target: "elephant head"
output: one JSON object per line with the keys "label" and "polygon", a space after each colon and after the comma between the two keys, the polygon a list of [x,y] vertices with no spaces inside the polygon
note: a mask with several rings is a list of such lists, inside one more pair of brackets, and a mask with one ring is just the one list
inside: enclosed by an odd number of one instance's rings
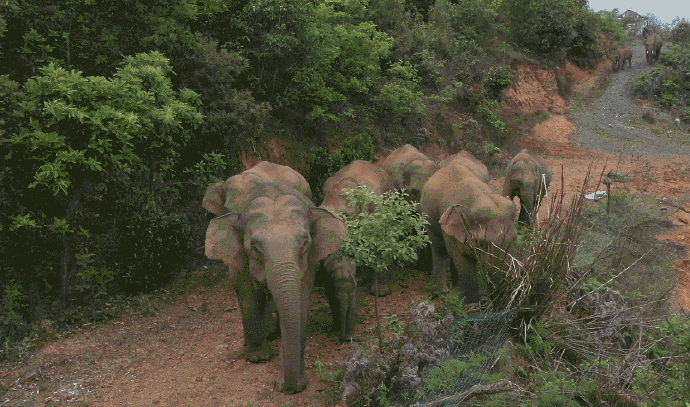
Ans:
{"label": "elephant head", "polygon": [[549,165],[540,157],[530,155],[524,148],[512,159],[508,165],[502,193],[509,198],[519,197],[521,207],[518,221],[528,226],[531,224],[531,219],[535,212],[539,202],[544,195],[551,181],[552,175]]}
{"label": "elephant head", "polygon": [[211,221],[206,234],[206,255],[212,259],[219,259],[228,264],[230,277],[237,294],[243,318],[245,350],[250,361],[262,361],[271,358],[266,355],[266,339],[269,333],[266,324],[266,304],[274,300],[278,312],[282,339],[283,375],[282,391],[293,393],[303,390],[307,384],[304,366],[307,315],[310,293],[313,286],[315,269],[319,262],[338,250],[345,238],[345,229],[342,220],[336,215],[327,210],[314,207],[310,200],[292,188],[276,183],[256,182],[247,190],[241,191],[233,190],[235,201],[224,204],[231,211]]}
{"label": "elephant head", "polygon": [[419,202],[421,197],[421,192],[424,185],[434,173],[440,169],[439,165],[435,161],[428,159],[418,159],[412,161],[403,167],[402,176],[401,187],[408,191],[411,199],[415,202]]}
{"label": "elephant head", "polygon": [[290,166],[281,165],[266,161],[261,161],[248,170],[244,171],[244,173],[251,173],[260,176],[263,180],[277,183],[291,187],[300,192],[305,196],[310,199],[312,198],[311,188],[305,178],[298,172],[289,167]]}
{"label": "elephant head", "polygon": [[422,187],[431,176],[440,168],[437,163],[430,159],[414,147],[407,144],[392,152],[380,166],[389,172],[399,187],[406,189],[414,201],[419,202]]}

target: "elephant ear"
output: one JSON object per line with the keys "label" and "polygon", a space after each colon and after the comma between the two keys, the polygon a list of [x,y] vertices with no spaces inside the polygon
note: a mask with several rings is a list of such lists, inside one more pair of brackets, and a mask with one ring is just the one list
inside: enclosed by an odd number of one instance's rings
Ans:
{"label": "elephant ear", "polygon": [[439,221],[441,228],[445,234],[455,238],[462,243],[466,241],[469,237],[469,231],[470,226],[466,222],[472,221],[464,217],[465,208],[459,204],[457,204],[448,208],[442,215]]}
{"label": "elephant ear", "polygon": [[232,282],[237,275],[244,268],[244,253],[239,218],[239,214],[235,213],[227,213],[229,214],[212,219],[207,229],[205,244],[205,253],[208,258],[221,260],[229,266],[229,271]]}
{"label": "elephant ear", "polygon": [[310,210],[312,221],[312,246],[310,254],[310,258],[311,262],[316,263],[324,259],[341,248],[342,244],[346,239],[346,229],[343,221],[338,215],[326,209],[313,207]]}
{"label": "elephant ear", "polygon": [[224,194],[225,190],[223,182],[218,182],[209,186],[206,191],[205,195],[201,206],[209,212],[219,216],[220,216],[227,212],[224,206],[225,198]]}

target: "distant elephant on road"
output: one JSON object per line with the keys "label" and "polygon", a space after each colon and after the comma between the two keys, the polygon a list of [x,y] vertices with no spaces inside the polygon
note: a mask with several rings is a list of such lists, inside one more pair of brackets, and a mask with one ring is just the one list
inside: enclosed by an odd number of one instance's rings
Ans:
{"label": "distant elephant on road", "polygon": [[489,182],[490,180],[488,169],[484,164],[470,153],[462,149],[460,152],[445,158],[438,163],[441,168],[451,165],[462,165],[469,169],[483,182]]}
{"label": "distant elephant on road", "polygon": [[623,48],[618,51],[614,58],[613,63],[612,70],[615,71],[622,69],[624,70],[624,65],[627,59],[630,68],[631,67],[632,51],[627,48]]}
{"label": "distant elephant on road", "polygon": [[502,194],[512,199],[516,196],[520,198],[520,209],[518,221],[528,226],[531,226],[531,221],[537,209],[539,201],[545,195],[552,178],[552,173],[548,164],[541,157],[530,155],[526,149],[522,149],[508,164]]}
{"label": "distant elephant on road", "polygon": [[[366,186],[378,195],[397,189],[397,185],[390,174],[385,170],[367,161],[361,160],[356,160],[341,169],[326,181],[323,188],[324,194],[324,200],[321,206],[336,213],[344,212],[348,214],[354,214],[356,209],[349,202],[343,192],[344,190],[361,186]],[[379,296],[385,296],[391,294],[391,288],[388,283],[386,275],[380,274],[376,274],[378,285],[378,292]],[[371,214],[376,209],[372,206],[363,209]],[[372,294],[375,294],[374,289],[372,286]]]}
{"label": "distant elephant on road", "polygon": [[[280,390],[287,393],[301,392],[307,385],[308,379],[305,373],[305,353],[309,299],[314,283],[315,272],[321,261],[340,249],[346,233],[342,218],[325,209],[318,208],[302,193],[288,186],[266,180],[253,174],[242,173],[229,179],[226,183],[217,183],[209,186],[203,205],[208,210],[220,216],[211,220],[206,233],[205,251],[208,258],[223,260],[229,267],[229,274],[241,309],[244,334],[244,352],[247,360],[254,363],[270,360],[273,356],[267,338],[275,332],[278,322],[282,339],[282,381],[279,386]],[[278,318],[273,314],[277,308]]]}
{"label": "distant elephant on road", "polygon": [[427,228],[431,242],[433,263],[431,276],[433,297],[448,291],[447,278],[451,258],[455,266],[456,274],[452,276],[454,286],[459,284],[467,302],[475,302],[480,299],[478,283],[477,268],[480,260],[472,249],[473,245],[485,248],[492,244],[505,249],[511,243],[516,240],[515,224],[517,219],[517,209],[509,199],[492,191],[488,184],[481,181],[468,168],[449,165],[439,170],[425,184],[422,191],[420,208],[422,213],[427,214],[429,223]]}
{"label": "distant elephant on road", "polygon": [[381,163],[381,167],[388,171],[400,188],[404,188],[409,193],[412,201],[419,202],[422,187],[431,176],[440,168],[438,164],[429,158],[414,147],[408,144],[395,150]]}
{"label": "distant elephant on road", "polygon": [[663,46],[663,42],[659,34],[654,34],[648,38],[645,42],[646,58],[647,63],[650,64],[658,60],[662,46]]}

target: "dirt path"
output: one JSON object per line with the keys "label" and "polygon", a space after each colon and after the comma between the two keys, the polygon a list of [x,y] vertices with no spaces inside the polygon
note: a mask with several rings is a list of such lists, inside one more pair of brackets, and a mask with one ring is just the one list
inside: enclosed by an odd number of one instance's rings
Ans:
{"label": "dirt path", "polygon": [[[629,193],[648,195],[658,200],[660,214],[667,215],[676,227],[658,238],[686,246],[686,257],[675,262],[678,273],[678,287],[675,293],[675,304],[690,312],[690,135],[687,126],[679,127],[674,123],[675,117],[656,108],[651,103],[641,102],[631,95],[631,85],[635,76],[652,68],[645,61],[644,45],[631,46],[633,53],[632,68],[610,73],[610,65],[602,63],[592,75],[573,67],[569,67],[575,81],[578,94],[567,114],[553,114],[546,120],[535,127],[534,139],[527,138],[523,140],[525,147],[543,151],[556,173],[552,189],[558,188],[562,168],[565,196],[571,196],[579,191],[590,166],[597,179],[601,173],[616,170],[629,176],[628,182],[613,186]],[[594,85],[609,74],[609,84],[599,96]],[[654,124],[647,123],[642,117],[646,112],[657,118]],[[588,192],[605,189],[603,185],[592,185]],[[541,216],[548,215],[542,207]],[[558,110],[544,106],[546,110]]]}
{"label": "dirt path", "polygon": [[[327,327],[331,319],[323,294],[317,289],[312,297],[306,365],[311,384],[304,392],[290,397],[276,392],[272,384],[278,376],[280,358],[264,364],[250,364],[241,357],[242,327],[235,296],[225,279],[213,289],[197,289],[172,305],[165,305],[152,317],[128,316],[51,341],[19,362],[0,365],[0,406],[59,406],[66,405],[111,406],[254,406],[283,407],[331,405],[328,395],[323,394],[324,384],[317,373],[321,363],[332,363],[343,358],[351,345],[341,345]],[[576,107],[566,116],[567,103],[554,92],[547,73],[538,69],[523,69],[525,90],[515,95],[516,100],[524,99],[529,108],[553,112],[549,118],[536,127],[534,136],[523,140],[525,147],[544,153],[557,174],[552,185],[571,196],[579,190],[588,167],[594,162],[593,173],[598,175],[604,169],[616,169],[629,175],[629,182],[621,186],[632,193],[649,194],[690,210],[690,161],[687,154],[687,134],[671,125],[671,118],[656,111],[657,123],[652,126],[641,120],[641,114],[652,107],[631,103],[628,92],[632,76],[647,69],[640,46],[635,46],[632,69],[616,73],[607,91],[593,102]],[[394,276],[394,293],[381,301],[382,314],[402,314],[415,302],[425,298],[425,275],[412,274]],[[658,209],[679,225],[661,238],[690,246],[690,214],[661,203]],[[569,66],[576,90],[586,100],[596,97],[593,85],[606,74],[610,66],[603,64],[592,74]],[[373,324],[373,297],[361,293],[356,337],[369,336]],[[677,262],[680,286],[677,303],[690,309],[690,254]],[[534,93],[528,86],[545,87]],[[561,168],[565,183],[560,186]],[[500,185],[500,178],[491,183]]]}

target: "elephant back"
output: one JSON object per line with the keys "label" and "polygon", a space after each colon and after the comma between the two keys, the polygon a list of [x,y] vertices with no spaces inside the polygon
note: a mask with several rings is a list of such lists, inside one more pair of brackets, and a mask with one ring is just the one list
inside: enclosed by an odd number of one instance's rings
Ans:
{"label": "elephant back", "polygon": [[361,186],[366,186],[378,195],[393,189],[393,187],[389,181],[390,176],[386,171],[367,161],[361,160],[356,160],[344,167],[326,181],[323,188],[325,196],[322,206],[337,212],[344,211],[350,213],[354,210],[349,204],[346,197],[342,194],[344,190]]}
{"label": "elephant back", "polygon": [[439,163],[439,167],[442,168],[451,165],[460,165],[465,167],[472,171],[478,178],[484,182],[488,182],[490,179],[488,169],[484,164],[470,153],[462,149],[460,152],[445,158]]}
{"label": "elephant back", "polygon": [[288,166],[281,165],[266,161],[261,161],[251,168],[242,173],[255,174],[263,178],[264,180],[279,183],[291,187],[300,192],[310,199],[313,197],[308,183],[304,177],[298,172]]}
{"label": "elephant back", "polygon": [[475,174],[467,168],[463,166],[458,166],[450,165],[440,169],[432,175],[422,188],[420,202],[420,211],[426,214],[430,223],[437,223],[442,213],[447,209],[448,205],[459,202],[463,199],[465,192],[463,186],[468,182],[475,182],[485,185],[488,189],[489,186],[477,178]]}
{"label": "elephant back", "polygon": [[259,197],[263,196],[274,199],[282,195],[293,195],[303,204],[308,207],[314,206],[311,200],[301,192],[289,186],[279,183],[268,181],[257,175],[252,173],[243,172],[227,179],[226,181],[212,184],[207,189],[202,205],[206,210],[218,216],[224,215],[229,212],[240,213],[244,211],[250,202]]}
{"label": "elephant back", "polygon": [[382,162],[380,166],[391,174],[396,180],[400,181],[402,178],[402,173],[405,167],[415,160],[429,160],[429,158],[413,146],[409,144],[405,144],[405,145],[395,150]]}

